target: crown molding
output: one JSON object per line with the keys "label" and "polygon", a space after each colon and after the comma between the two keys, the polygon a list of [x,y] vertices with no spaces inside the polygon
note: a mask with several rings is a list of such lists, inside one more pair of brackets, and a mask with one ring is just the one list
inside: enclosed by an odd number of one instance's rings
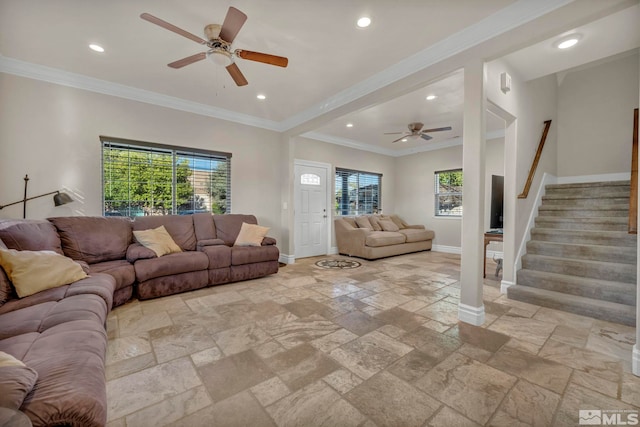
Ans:
{"label": "crown molding", "polygon": [[278,122],[264,119],[236,112],[146,90],[107,81],[46,66],[31,63],[0,55],[0,72],[84,90],[131,100],[215,118],[279,132],[281,131],[281,126]]}
{"label": "crown molding", "polygon": [[476,23],[452,35],[366,79],[281,122],[282,130],[287,131],[305,123],[319,116],[356,100],[419,71],[427,68],[490,39],[520,26],[570,3],[575,0],[519,0]]}

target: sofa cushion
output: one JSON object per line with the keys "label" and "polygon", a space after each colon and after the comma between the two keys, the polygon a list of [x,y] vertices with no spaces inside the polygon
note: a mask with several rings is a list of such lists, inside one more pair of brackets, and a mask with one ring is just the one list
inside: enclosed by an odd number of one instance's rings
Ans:
{"label": "sofa cushion", "polygon": [[81,266],[69,258],[51,251],[20,251],[12,250],[0,250],[0,264],[11,281],[19,297],[25,297],[47,289],[53,288],[71,283],[87,277]]}
{"label": "sofa cushion", "polygon": [[372,215],[368,217],[374,231],[382,231],[382,228],[379,223],[379,216],[375,215]]}
{"label": "sofa cushion", "polygon": [[142,282],[159,277],[183,273],[198,271],[207,269],[209,263],[207,255],[201,252],[192,251],[190,252],[183,252],[170,254],[159,258],[137,260],[134,265],[137,281]]}
{"label": "sofa cushion", "polygon": [[126,260],[131,263],[133,263],[139,259],[145,259],[156,258],[157,254],[152,250],[136,242],[129,245],[126,255]]}
{"label": "sofa cushion", "polygon": [[397,225],[399,229],[403,229],[407,227],[408,224],[397,215],[396,214],[392,214],[391,216],[390,214],[390,219]]}
{"label": "sofa cushion", "polygon": [[254,224],[243,223],[236,239],[233,246],[261,246],[263,240],[268,232],[270,228],[268,227],[264,227]]}
{"label": "sofa cushion", "polygon": [[279,250],[274,246],[262,246],[260,247],[233,247],[231,253],[231,264],[235,266],[240,265],[270,261],[277,261],[279,257]]}
{"label": "sofa cushion", "polygon": [[214,215],[214,220],[216,232],[216,237],[223,240],[228,246],[233,246],[242,226],[243,223],[252,224],[257,224],[257,220],[255,216],[251,215],[237,214],[226,214],[222,215]]}
{"label": "sofa cushion", "polygon": [[63,254],[62,244],[55,227],[47,221],[43,220],[0,220],[0,240],[2,240],[8,249],[36,251],[47,250]]}
{"label": "sofa cushion", "polygon": [[148,230],[164,226],[167,231],[177,245],[184,251],[194,251],[196,248],[196,237],[192,215],[165,215],[161,216],[155,216],[135,217],[133,224],[133,230]]}
{"label": "sofa cushion", "polygon": [[115,260],[113,261],[109,261],[92,264],[90,266],[90,274],[93,275],[97,273],[104,273],[109,275],[115,279],[115,289],[118,290],[132,285],[135,281],[135,273],[134,266],[126,260]]}
{"label": "sofa cushion", "polygon": [[365,239],[365,246],[376,247],[386,246],[405,243],[406,239],[405,235],[401,233],[397,232],[374,231],[367,235]]}
{"label": "sofa cushion", "polygon": [[353,227],[356,228],[358,228],[358,224],[356,223],[355,218],[343,216],[344,217],[339,217]]}
{"label": "sofa cushion", "polygon": [[58,217],[49,219],[55,226],[61,238],[63,251],[66,256],[76,260],[82,260],[90,264],[106,261],[116,260],[125,258],[127,248],[132,241],[131,222],[129,218],[107,217]]}
{"label": "sofa cushion", "polygon": [[406,236],[406,242],[414,242],[430,240],[434,238],[435,234],[432,230],[418,229],[402,229],[398,231]]}
{"label": "sofa cushion", "polygon": [[224,244],[220,245],[206,246],[201,248],[200,251],[206,254],[209,260],[208,265],[208,270],[223,268],[228,268],[231,264],[231,254],[232,248]]}
{"label": "sofa cushion", "polygon": [[382,219],[378,221],[379,225],[382,227],[383,231],[386,231],[395,232],[399,231],[399,227],[391,220],[382,220]]}
{"label": "sofa cushion", "polygon": [[368,217],[364,216],[357,216],[356,218],[355,216],[355,221],[358,227],[366,229],[373,230],[373,228],[370,221],[369,221]]}
{"label": "sofa cushion", "polygon": [[204,240],[215,239],[216,235],[216,231],[215,226],[213,219],[213,215],[210,213],[194,213],[192,217],[194,225],[194,230],[196,238],[198,242]]}
{"label": "sofa cushion", "polygon": [[175,242],[169,234],[163,224],[159,227],[148,230],[134,230],[133,233],[135,238],[138,243],[151,250],[159,257],[172,253],[182,252],[182,250]]}
{"label": "sofa cushion", "polygon": [[18,410],[23,403],[24,399],[33,388],[36,382],[38,375],[36,371],[26,366],[24,363],[7,353],[0,351],[0,390],[3,390],[0,394],[0,407]]}

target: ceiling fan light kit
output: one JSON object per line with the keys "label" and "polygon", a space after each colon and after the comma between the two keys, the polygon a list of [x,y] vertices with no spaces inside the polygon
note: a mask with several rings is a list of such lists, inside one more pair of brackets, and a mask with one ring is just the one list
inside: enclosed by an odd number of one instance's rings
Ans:
{"label": "ceiling fan light kit", "polygon": [[205,52],[201,52],[168,64],[172,68],[177,69],[208,58],[213,62],[226,68],[236,85],[241,86],[247,85],[248,82],[234,61],[235,57],[276,66],[287,67],[288,59],[284,57],[241,49],[232,50],[231,45],[248,17],[243,12],[233,7],[229,7],[226,17],[222,25],[216,24],[210,24],[204,27],[204,33],[206,40],[152,15],[147,13],[141,13],[140,18],[210,48]]}

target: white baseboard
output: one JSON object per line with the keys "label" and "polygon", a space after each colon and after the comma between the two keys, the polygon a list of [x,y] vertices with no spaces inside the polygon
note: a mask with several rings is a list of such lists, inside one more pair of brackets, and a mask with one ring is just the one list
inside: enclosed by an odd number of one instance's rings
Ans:
{"label": "white baseboard", "polygon": [[295,255],[290,255],[282,253],[281,253],[279,257],[279,262],[281,262],[287,264],[294,264],[295,262]]}
{"label": "white baseboard", "polygon": [[500,290],[502,294],[506,294],[509,287],[516,285],[516,283],[508,281],[503,280],[502,282],[501,280],[501,285]]}
{"label": "white baseboard", "polygon": [[457,247],[442,245],[432,245],[432,249],[431,250],[435,252],[439,252],[457,254],[461,254],[461,247]]}
{"label": "white baseboard", "polygon": [[485,314],[484,305],[477,307],[473,307],[465,304],[459,303],[458,316],[459,320],[473,325],[480,326],[485,323]]}
{"label": "white baseboard", "polygon": [[640,348],[638,347],[638,343],[637,343],[633,346],[632,361],[632,371],[634,375],[639,376],[640,376]]}
{"label": "white baseboard", "polygon": [[557,183],[560,184],[581,183],[594,182],[615,181],[619,181],[630,180],[630,172],[622,172],[620,173],[614,173],[594,175],[573,176],[557,177]]}

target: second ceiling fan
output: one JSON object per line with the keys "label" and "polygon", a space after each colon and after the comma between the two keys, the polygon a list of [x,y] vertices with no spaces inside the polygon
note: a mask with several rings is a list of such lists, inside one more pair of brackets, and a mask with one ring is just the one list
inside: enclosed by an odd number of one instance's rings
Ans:
{"label": "second ceiling fan", "polygon": [[143,13],[139,16],[145,20],[210,48],[205,52],[201,52],[173,62],[168,64],[169,67],[177,69],[204,59],[212,55],[218,55],[230,64],[225,67],[236,84],[240,86],[248,85],[248,82],[234,61],[235,56],[248,60],[284,67],[288,66],[288,59],[284,57],[241,49],[232,50],[231,45],[248,17],[243,12],[233,7],[229,7],[227,14],[222,25],[216,24],[208,24],[204,29],[206,40],[165,21],[147,13]]}
{"label": "second ceiling fan", "polygon": [[432,138],[428,133],[443,131],[448,131],[452,129],[450,126],[437,128],[427,129],[423,130],[423,123],[416,122],[408,124],[409,132],[399,132],[385,133],[385,135],[389,135],[404,134],[403,136],[391,142],[395,143],[409,137],[418,138],[418,137],[428,141],[432,139]]}

